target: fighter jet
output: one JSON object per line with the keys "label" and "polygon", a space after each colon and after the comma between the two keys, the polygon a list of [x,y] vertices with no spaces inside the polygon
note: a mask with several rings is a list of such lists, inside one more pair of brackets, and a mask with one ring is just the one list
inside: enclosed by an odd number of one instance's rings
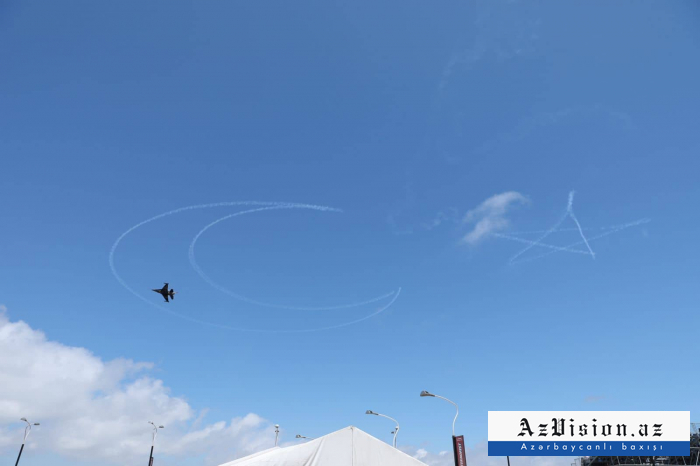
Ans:
{"label": "fighter jet", "polygon": [[168,288],[169,284],[165,283],[163,288],[161,289],[153,289],[152,291],[156,292],[162,295],[167,303],[168,302],[169,302],[168,296],[169,297],[174,300],[174,294],[177,294],[176,293],[173,288],[168,291]]}

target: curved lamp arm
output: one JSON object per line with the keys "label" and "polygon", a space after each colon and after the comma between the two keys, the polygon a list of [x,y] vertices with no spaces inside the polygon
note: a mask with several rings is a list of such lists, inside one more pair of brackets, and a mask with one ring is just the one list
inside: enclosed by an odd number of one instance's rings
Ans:
{"label": "curved lamp arm", "polygon": [[163,426],[157,426],[151,421],[149,421],[149,425],[150,423],[153,427],[152,442],[152,447],[154,446],[156,437],[157,437],[158,429],[162,429],[165,427]]}
{"label": "curved lamp arm", "polygon": [[459,414],[459,412],[458,405],[452,401],[444,397],[430,393],[426,391],[422,391],[420,395],[421,396],[427,396],[439,398],[444,400],[454,405],[457,411],[457,412],[453,421],[452,429],[453,437],[455,436],[455,426],[456,420]]}
{"label": "curved lamp arm", "polygon": [[454,405],[456,409],[456,414],[454,418],[452,427],[453,437],[455,434],[455,425],[459,412],[458,405],[450,400],[441,396],[435,395],[434,394],[435,397],[440,398]]}
{"label": "curved lamp arm", "polygon": [[393,421],[396,425],[395,431],[393,432],[394,436],[393,445],[396,449],[396,437],[400,428],[398,421],[388,416],[368,410],[365,414],[371,414],[383,417]]}
{"label": "curved lamp arm", "polygon": [[31,431],[32,425],[37,426],[41,425],[38,423],[31,424],[26,418],[21,418],[21,421],[23,421],[28,425],[25,427],[25,431],[23,439],[23,444],[26,443],[26,440],[28,436]]}

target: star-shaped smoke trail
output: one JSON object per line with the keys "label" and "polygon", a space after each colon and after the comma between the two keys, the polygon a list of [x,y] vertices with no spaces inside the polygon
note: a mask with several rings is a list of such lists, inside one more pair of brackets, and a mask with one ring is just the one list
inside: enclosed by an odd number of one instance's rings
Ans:
{"label": "star-shaped smoke trail", "polygon": [[[591,242],[622,230],[650,222],[647,218],[623,224],[603,227],[596,229],[582,227],[573,210],[574,191],[570,191],[566,211],[554,226],[547,230],[514,232],[509,234],[493,233],[496,237],[526,244],[524,248],[510,258],[510,264],[529,261],[545,257],[558,252],[566,252],[587,255],[595,260],[595,253],[591,247]],[[548,237],[555,232],[575,231],[579,233],[581,240],[565,246],[559,246],[543,242]],[[521,258],[523,254],[536,247],[550,249],[545,253],[525,258]],[[572,220],[577,228],[559,228],[568,219]],[[530,234],[538,234],[541,235],[534,240],[521,236]],[[587,237],[583,230],[588,231],[599,232]],[[586,248],[576,248],[582,246]]]}

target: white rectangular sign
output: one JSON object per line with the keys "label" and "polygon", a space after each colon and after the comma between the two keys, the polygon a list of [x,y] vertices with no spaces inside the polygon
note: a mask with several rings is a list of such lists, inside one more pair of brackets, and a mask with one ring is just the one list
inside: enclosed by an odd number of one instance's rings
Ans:
{"label": "white rectangular sign", "polygon": [[690,428],[690,411],[489,411],[488,416],[489,456],[566,456],[583,454],[631,456],[640,455],[652,455],[689,456]]}

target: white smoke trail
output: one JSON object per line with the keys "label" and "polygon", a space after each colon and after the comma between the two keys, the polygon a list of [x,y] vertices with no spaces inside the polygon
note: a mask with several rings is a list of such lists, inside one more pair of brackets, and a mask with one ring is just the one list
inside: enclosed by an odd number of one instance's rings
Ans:
{"label": "white smoke trail", "polygon": [[[595,259],[595,254],[590,245],[590,241],[595,240],[630,227],[649,222],[651,219],[643,219],[633,222],[616,226],[604,227],[599,228],[598,230],[608,230],[603,233],[589,238],[587,238],[583,231],[592,229],[583,229],[573,211],[573,202],[575,193],[572,189],[569,194],[567,208],[565,213],[557,223],[551,228],[547,230],[543,230],[524,232],[516,232],[508,234],[494,233],[493,235],[500,238],[527,244],[527,246],[512,257],[509,261],[511,265],[516,263],[525,262],[536,259],[545,257],[557,252],[568,252],[589,255]],[[559,246],[543,243],[542,241],[554,232],[562,232],[565,231],[577,231],[583,240],[566,246]],[[515,260],[533,247],[541,247],[552,249],[552,251],[525,259]],[[568,216],[576,223],[576,228],[558,228]],[[523,234],[539,234],[543,233],[538,239],[532,240],[515,236]],[[587,247],[587,251],[576,249],[574,247],[583,244]]]}
{"label": "white smoke trail", "polygon": [[[575,192],[573,190],[569,192],[567,208],[564,214],[558,222],[551,228],[547,230],[536,240],[532,240],[516,237],[511,235],[495,234],[495,236],[524,243],[529,245],[509,259],[511,264],[518,262],[517,258],[535,246],[548,248],[556,250],[536,257],[543,257],[557,251],[563,251],[575,253],[583,253],[590,256],[595,260],[595,253],[592,249],[589,242],[584,233],[584,230],[573,211],[573,203]],[[574,249],[569,246],[560,247],[546,244],[541,242],[546,238],[553,233],[558,231],[578,231],[582,239],[581,243],[585,244],[587,251],[582,251]],[[567,217],[571,218],[576,225],[577,229],[558,229]]]}
{"label": "white smoke trail", "polygon": [[588,253],[592,256],[593,259],[595,259],[595,254],[591,248],[589,243],[582,230],[579,222],[573,212],[570,212],[570,215],[572,219],[573,219],[577,226],[580,234],[585,244],[588,249]]}
{"label": "white smoke trail", "polygon": [[[589,238],[588,237],[589,241],[593,241],[623,230],[632,227],[651,222],[651,219],[646,218],[625,224],[619,225],[610,230],[594,236]],[[511,265],[517,263],[528,262],[537,259],[543,258],[551,255],[560,251],[549,251],[549,252],[539,255],[516,261],[511,263]],[[568,248],[584,244],[583,240],[576,242],[564,247]]]}
{"label": "white smoke trail", "polygon": [[571,191],[569,195],[569,200],[568,204],[567,211],[569,215],[577,225],[579,232],[584,242],[587,247],[589,252],[593,259],[595,259],[595,254],[591,248],[588,241],[585,236],[582,229],[580,224],[573,212],[573,198],[576,191]]}
{"label": "white smoke trail", "polygon": [[[551,230],[529,230],[527,231],[512,231],[508,233],[511,235],[534,234],[544,233]],[[613,229],[618,227],[618,225],[609,226],[599,227],[593,228],[595,227],[581,228],[585,231],[604,230],[608,230]],[[560,228],[553,231],[553,233],[560,232],[579,232],[579,228]]]}
{"label": "white smoke trail", "polygon": [[324,327],[308,329],[296,330],[284,330],[274,331],[270,333],[299,333],[321,331],[336,329],[356,324],[369,319],[376,316],[390,308],[394,303],[400,294],[402,289],[399,287],[390,302],[385,306],[380,308],[375,312],[361,318],[348,322],[343,323],[336,325]]}
{"label": "white smoke trail", "polygon": [[117,271],[114,262],[114,256],[117,248],[124,238],[138,228],[144,225],[167,216],[190,210],[229,206],[267,206],[260,209],[253,209],[248,212],[281,208],[304,208],[322,211],[342,212],[341,209],[315,205],[283,202],[237,201],[195,205],[176,209],[152,217],[133,226],[120,235],[111,248],[109,255],[109,264],[113,275],[124,288],[135,296],[149,305],[177,317],[194,323],[229,330],[248,332],[271,333],[297,333],[321,331],[340,328],[358,323],[380,314],[392,306],[401,292],[401,287],[396,292],[365,302],[369,303],[393,296],[390,302],[373,313],[359,319],[331,326],[324,327],[292,330],[279,330],[244,328],[225,325],[194,318],[174,311],[170,308],[166,308],[153,302],[131,288],[122,278]]}
{"label": "white smoke trail", "polygon": [[520,256],[526,252],[533,247],[539,245],[542,241],[559,227],[564,221],[568,215],[568,210],[563,217],[551,228],[548,230],[540,237],[532,243],[519,252],[514,255],[514,256],[510,258],[510,262],[512,263]]}
{"label": "white smoke trail", "polygon": [[574,249],[567,247],[563,247],[537,242],[530,240],[509,235],[498,233],[493,233],[493,235],[500,238],[528,244],[532,246],[536,246],[554,249],[558,251],[562,251],[574,253],[578,253],[582,254],[589,255],[589,252],[584,250]]}
{"label": "white smoke trail", "polygon": [[322,307],[299,307],[273,304],[255,300],[236,293],[220,285],[207,276],[198,264],[195,255],[195,246],[202,234],[215,225],[225,220],[242,215],[256,212],[284,208],[309,208],[292,204],[283,205],[246,210],[225,216],[218,219],[207,225],[194,236],[189,248],[189,261],[193,268],[200,276],[205,281],[213,287],[222,292],[237,299],[247,303],[266,307],[281,309],[303,311],[312,311],[335,310],[354,308],[373,303],[387,298],[395,294],[395,291],[365,301],[347,304]]}

